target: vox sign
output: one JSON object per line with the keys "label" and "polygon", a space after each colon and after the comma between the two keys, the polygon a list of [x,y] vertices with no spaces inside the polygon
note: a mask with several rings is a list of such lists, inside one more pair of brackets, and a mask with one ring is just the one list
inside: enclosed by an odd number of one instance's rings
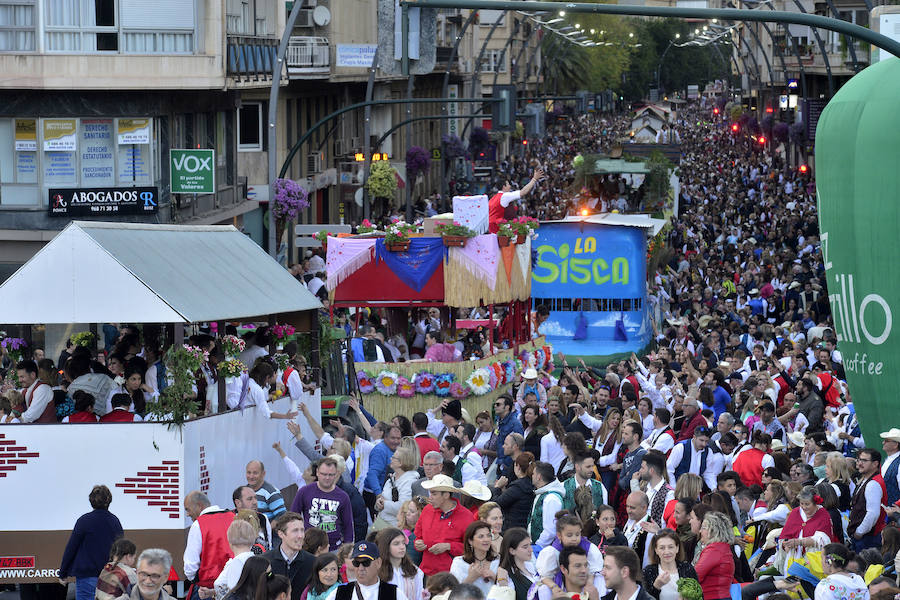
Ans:
{"label": "vox sign", "polygon": [[215,151],[211,149],[171,149],[170,154],[170,171],[171,193],[186,194],[215,194]]}

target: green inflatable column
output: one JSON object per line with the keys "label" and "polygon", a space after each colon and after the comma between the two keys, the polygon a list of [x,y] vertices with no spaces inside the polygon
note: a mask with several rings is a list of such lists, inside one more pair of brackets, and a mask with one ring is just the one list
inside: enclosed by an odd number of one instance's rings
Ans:
{"label": "green inflatable column", "polygon": [[900,59],[892,58],[866,68],[842,87],[825,108],[818,123],[815,148],[819,220],[829,299],[850,391],[867,446],[881,449],[879,433],[893,427],[900,427],[900,334],[893,333],[894,319],[900,317]]}

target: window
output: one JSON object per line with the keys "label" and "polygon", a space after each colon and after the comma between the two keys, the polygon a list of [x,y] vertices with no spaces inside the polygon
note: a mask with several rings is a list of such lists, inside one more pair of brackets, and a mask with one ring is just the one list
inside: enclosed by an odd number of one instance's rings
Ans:
{"label": "window", "polygon": [[226,0],[226,25],[228,34],[260,36],[274,36],[274,23],[276,2],[272,0]]}
{"label": "window", "polygon": [[242,105],[238,112],[238,126],[239,134],[238,147],[240,151],[263,151],[263,111],[261,102],[249,102]]}
{"label": "window", "polygon": [[190,0],[156,0],[152,3],[141,0],[42,0],[44,4],[46,26],[44,35],[46,49],[51,52],[105,52],[177,54],[194,52],[195,2]]}
{"label": "window", "polygon": [[496,72],[505,73],[507,70],[507,61],[506,52],[502,49],[491,49],[486,51],[482,59],[481,72],[488,73]]}
{"label": "window", "polygon": [[0,51],[35,51],[35,0],[7,0],[0,2]]}
{"label": "window", "polygon": [[491,26],[499,22],[502,27],[505,15],[505,11],[501,10],[483,9],[479,11],[478,21],[481,26]]}
{"label": "window", "polygon": [[48,190],[53,187],[74,188],[92,188],[153,185],[158,178],[154,156],[153,120],[149,118],[56,118],[50,119],[21,118],[17,119],[0,119],[0,205],[41,205],[46,202]]}

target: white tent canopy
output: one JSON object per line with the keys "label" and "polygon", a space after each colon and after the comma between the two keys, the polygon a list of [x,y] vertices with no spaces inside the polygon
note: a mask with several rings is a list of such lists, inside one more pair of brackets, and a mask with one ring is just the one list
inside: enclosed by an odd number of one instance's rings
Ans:
{"label": "white tent canopy", "polygon": [[232,226],[189,226],[73,221],[5,282],[0,287],[0,322],[15,324],[90,323],[123,322],[142,323],[201,322],[244,318],[315,309],[322,306],[315,296],[249,238]]}

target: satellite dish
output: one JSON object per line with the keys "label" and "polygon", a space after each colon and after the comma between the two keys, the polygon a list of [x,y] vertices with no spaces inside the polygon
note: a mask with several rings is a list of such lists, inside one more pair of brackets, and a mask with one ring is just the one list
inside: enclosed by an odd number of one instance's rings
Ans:
{"label": "satellite dish", "polygon": [[324,6],[317,6],[313,11],[313,20],[316,26],[322,27],[327,26],[330,22],[331,18],[331,14],[328,8]]}
{"label": "satellite dish", "polygon": [[354,195],[354,200],[356,204],[360,207],[363,207],[363,188],[361,187],[356,190],[356,191]]}

